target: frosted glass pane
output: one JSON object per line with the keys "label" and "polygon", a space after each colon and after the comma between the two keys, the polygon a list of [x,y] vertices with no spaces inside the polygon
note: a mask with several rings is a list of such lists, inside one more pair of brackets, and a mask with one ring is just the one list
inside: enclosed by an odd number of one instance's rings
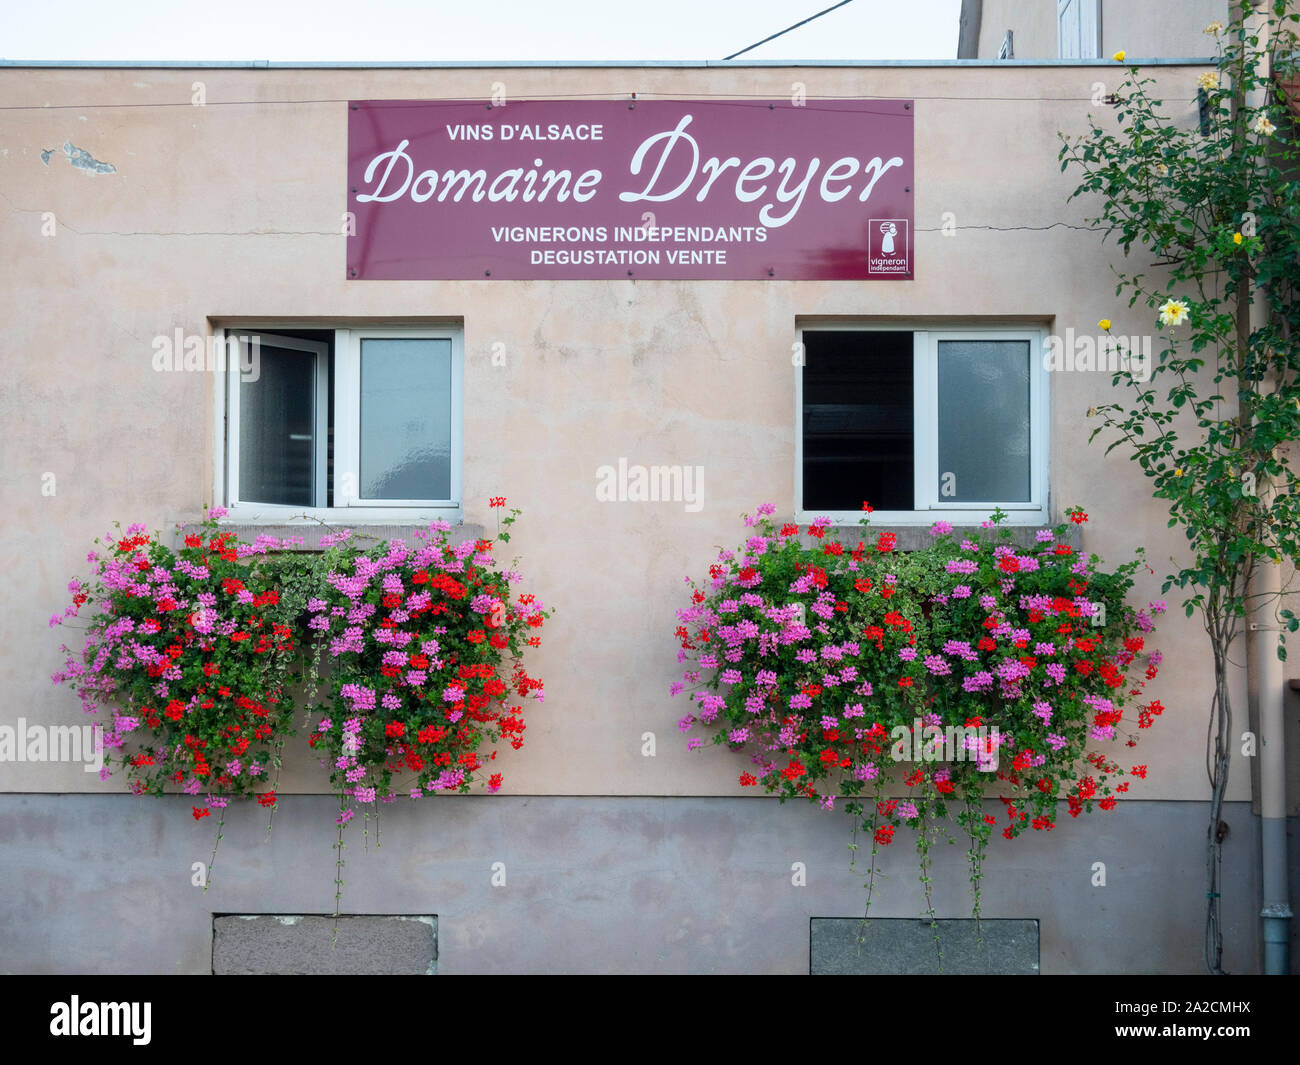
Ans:
{"label": "frosted glass pane", "polygon": [[360,486],[362,499],[411,500],[442,500],[451,498],[451,341],[436,339],[362,339],[361,344],[360,447]]}
{"label": "frosted glass pane", "polygon": [[277,347],[263,340],[260,346],[260,373],[255,381],[241,380],[239,386],[239,499],[251,502],[313,506],[313,447],[316,355]]}
{"label": "frosted glass pane", "polygon": [[938,449],[940,484],[938,502],[1029,502],[1030,494],[1030,342],[1019,340],[939,341],[938,358]]}

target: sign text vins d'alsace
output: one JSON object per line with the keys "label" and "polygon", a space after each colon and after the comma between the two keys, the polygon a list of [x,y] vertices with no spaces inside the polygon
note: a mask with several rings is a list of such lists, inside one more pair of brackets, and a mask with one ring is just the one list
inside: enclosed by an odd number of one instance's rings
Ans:
{"label": "sign text vins d'alsace", "polygon": [[519,101],[496,107],[470,101],[360,101],[349,104],[349,208],[356,220],[347,242],[347,277],[354,279],[708,279],[911,280],[914,276],[913,113],[910,101],[864,100],[809,102],[733,100],[689,101]]}

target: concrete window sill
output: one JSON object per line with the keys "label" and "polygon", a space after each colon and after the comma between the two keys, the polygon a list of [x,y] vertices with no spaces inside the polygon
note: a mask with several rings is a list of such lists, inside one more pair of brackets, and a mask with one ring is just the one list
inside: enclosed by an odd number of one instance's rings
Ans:
{"label": "concrete window sill", "polygon": [[[247,522],[222,520],[219,524],[220,531],[235,532],[242,542],[253,543],[259,535],[269,535],[281,539],[298,536],[303,538],[304,544],[285,549],[304,552],[322,552],[321,537],[351,528],[354,543],[372,546],[378,542],[401,539],[412,545],[420,543],[417,533],[428,533],[429,523],[396,522],[392,523],[360,522]],[[448,543],[455,545],[467,540],[484,538],[484,527],[479,524],[453,524],[447,534]],[[206,531],[202,526],[192,522],[176,526],[173,536],[173,546],[178,547],[184,543],[184,535]]]}
{"label": "concrete window sill", "polygon": [[[868,543],[874,543],[877,536],[884,531],[896,534],[896,551],[907,552],[922,549],[933,543],[936,538],[930,535],[929,526],[873,524],[864,529],[856,524],[833,524],[829,528],[834,529],[844,544],[855,543],[860,539]],[[1022,548],[1038,548],[1036,534],[1042,530],[1051,530],[1053,526],[1041,525],[1025,526],[1002,526],[1012,532],[1010,543]],[[993,534],[996,542],[1001,539],[995,530],[985,529],[977,525],[954,525],[952,535],[959,541],[964,538],[977,539],[981,535]],[[1080,525],[1069,524],[1063,537],[1053,542],[1069,545],[1077,551],[1082,548],[1082,529]],[[802,531],[799,538],[801,543],[812,546],[822,542]],[[786,523],[794,524],[793,519],[774,519],[778,527]]]}

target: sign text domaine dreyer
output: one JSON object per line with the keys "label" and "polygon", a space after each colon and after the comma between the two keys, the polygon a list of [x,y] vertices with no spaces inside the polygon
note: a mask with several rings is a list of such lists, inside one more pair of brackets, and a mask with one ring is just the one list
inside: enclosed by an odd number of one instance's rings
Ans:
{"label": "sign text domaine dreyer", "polygon": [[910,280],[913,276],[913,113],[910,102],[887,100],[783,101],[711,100],[707,101],[519,101],[497,108],[473,101],[374,101],[349,104],[347,276],[352,279],[721,279]]}

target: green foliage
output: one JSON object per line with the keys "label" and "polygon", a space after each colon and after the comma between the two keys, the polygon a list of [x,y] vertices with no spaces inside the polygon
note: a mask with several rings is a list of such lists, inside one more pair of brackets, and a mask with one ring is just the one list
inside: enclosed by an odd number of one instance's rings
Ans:
{"label": "green foliage", "polygon": [[[1118,273],[1117,292],[1158,312],[1175,298],[1187,304],[1187,322],[1173,325],[1174,314],[1158,313],[1160,350],[1148,375],[1127,368],[1116,373],[1114,383],[1129,388],[1129,400],[1103,404],[1089,412],[1101,420],[1091,436],[1115,434],[1106,451],[1123,446],[1151,481],[1152,495],[1166,502],[1172,520],[1186,531],[1190,559],[1166,578],[1165,587],[1223,591],[1222,607],[1239,616],[1245,609],[1245,580],[1257,563],[1300,558],[1300,495],[1292,456],[1280,446],[1300,435],[1300,156],[1288,108],[1276,83],[1264,74],[1260,39],[1238,21],[1221,34],[1221,57],[1208,94],[1209,130],[1203,134],[1186,100],[1167,105],[1153,94],[1155,80],[1130,67],[1120,90],[1114,119],[1091,117],[1089,133],[1065,140],[1060,154],[1063,171],[1073,164],[1084,176],[1072,195],[1098,197],[1102,213],[1092,221],[1129,256],[1143,250],[1168,272],[1156,279],[1141,273]],[[1274,2],[1274,71],[1294,71],[1296,16]],[[1186,601],[1194,610],[1207,604],[1193,591]]]}

